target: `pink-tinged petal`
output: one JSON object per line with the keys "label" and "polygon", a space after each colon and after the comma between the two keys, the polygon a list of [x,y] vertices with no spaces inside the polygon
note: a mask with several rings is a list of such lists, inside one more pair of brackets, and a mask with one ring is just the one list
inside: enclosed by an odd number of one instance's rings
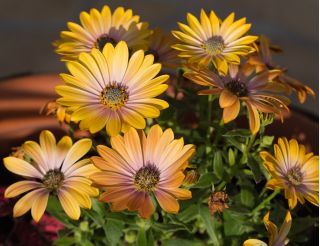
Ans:
{"label": "pink-tinged petal", "polygon": [[98,172],[90,176],[90,180],[91,178],[96,184],[104,186],[116,186],[120,184],[123,185],[132,185],[133,183],[133,178],[131,178],[127,176],[125,176],[119,173],[112,172],[108,172],[102,171],[103,172]]}
{"label": "pink-tinged petal", "polygon": [[[111,149],[106,146],[102,145],[97,145],[97,150],[99,154],[104,160],[106,162],[99,162],[103,165],[101,169],[103,170],[110,171],[114,171],[122,173],[131,177],[134,172],[135,174],[135,166],[131,164],[133,161],[129,159],[130,160],[124,160],[122,156],[112,149]],[[92,159],[95,165],[100,160],[96,158],[92,158]],[[96,165],[96,166],[100,168],[101,167]]]}
{"label": "pink-tinged petal", "polygon": [[36,188],[40,188],[42,185],[41,183],[34,181],[19,181],[9,186],[5,191],[5,198],[10,198],[15,197],[25,192],[32,190]]}
{"label": "pink-tinged petal", "polygon": [[27,162],[21,159],[19,159],[15,157],[7,157],[3,159],[5,167],[11,172],[22,176],[37,178],[41,179],[43,176],[36,168]]}
{"label": "pink-tinged petal", "polygon": [[91,163],[92,163],[90,159],[85,159],[78,161],[78,162],[71,166],[68,170],[64,172],[65,177],[69,177],[70,176],[76,171],[80,168]]}
{"label": "pink-tinged petal", "polygon": [[136,171],[143,166],[143,157],[142,152],[140,139],[136,129],[132,128],[124,135],[124,142],[129,156],[132,161],[131,165],[133,165]]}
{"label": "pink-tinged petal", "polygon": [[133,187],[128,186],[124,187],[119,186],[116,188],[110,188],[105,192],[101,194],[99,199],[100,201],[109,202],[117,202],[121,200],[125,200],[127,202],[125,203],[127,206],[127,203],[132,194],[136,191],[135,190]]}
{"label": "pink-tinged petal", "polygon": [[64,172],[68,170],[73,164],[84,156],[90,149],[92,145],[92,143],[91,139],[86,138],[78,141],[73,145],[66,156],[66,157],[61,168],[61,171]]}
{"label": "pink-tinged petal", "polygon": [[47,190],[44,189],[37,189],[28,193],[18,200],[13,209],[13,217],[18,217],[24,214],[29,210],[30,210],[33,204],[38,198],[44,194],[43,192]]}
{"label": "pink-tinged petal", "polygon": [[56,157],[55,168],[60,168],[68,152],[72,146],[72,140],[69,136],[65,136],[61,138],[57,145],[56,150]]}
{"label": "pink-tinged petal", "polygon": [[163,132],[160,126],[159,125],[156,125],[152,126],[148,134],[147,138],[146,149],[145,158],[145,162],[151,161],[153,158],[153,156],[154,150]]}
{"label": "pink-tinged petal", "polygon": [[158,165],[162,171],[163,170],[167,168],[166,167],[175,162],[176,159],[179,154],[183,148],[184,147],[184,143],[183,138],[181,138],[177,140],[174,140],[166,146],[166,148],[160,153],[159,151],[159,158],[157,158],[157,161]]}
{"label": "pink-tinged petal", "polygon": [[58,192],[58,197],[62,207],[66,213],[71,219],[78,220],[80,216],[80,208],[78,203],[74,198],[68,191],[68,190],[61,188]]}
{"label": "pink-tinged petal", "polygon": [[167,146],[174,140],[174,134],[171,128],[167,128],[161,136],[158,142],[154,143],[156,145],[154,149],[154,151],[150,160],[153,163],[158,163],[160,166],[159,160]]}
{"label": "pink-tinged petal", "polygon": [[128,210],[133,211],[137,210],[143,206],[145,199],[145,193],[143,192],[135,191],[130,197],[127,204]]}
{"label": "pink-tinged petal", "polygon": [[40,142],[40,146],[44,154],[45,157],[46,155],[47,163],[47,167],[50,169],[48,170],[53,169],[55,168],[56,156],[56,140],[54,136],[50,131],[46,130],[45,130],[40,133],[40,139],[39,137]]}
{"label": "pink-tinged petal", "polygon": [[158,202],[163,210],[169,213],[174,213],[174,214],[178,213],[180,207],[179,204],[176,199],[171,195],[165,192],[160,190],[155,190],[154,193]]}
{"label": "pink-tinged petal", "polygon": [[145,200],[142,206],[139,210],[139,214],[142,218],[147,219],[149,219],[152,214],[154,213],[155,209],[155,208],[149,195],[150,194],[145,193]]}
{"label": "pink-tinged petal", "polygon": [[46,173],[49,169],[47,165],[47,158],[44,154],[39,144],[33,141],[26,141],[22,146],[23,149],[27,156],[31,157],[35,162],[37,166],[41,171],[42,173]]}
{"label": "pink-tinged petal", "polygon": [[41,194],[34,200],[31,210],[31,214],[34,220],[37,222],[40,220],[44,213],[47,206],[49,195],[49,191],[45,190],[41,190]]}
{"label": "pink-tinged petal", "polygon": [[228,90],[226,89],[224,89],[221,93],[221,94],[219,98],[219,104],[221,108],[224,108],[229,107],[234,104],[238,99],[239,101],[238,97]]}

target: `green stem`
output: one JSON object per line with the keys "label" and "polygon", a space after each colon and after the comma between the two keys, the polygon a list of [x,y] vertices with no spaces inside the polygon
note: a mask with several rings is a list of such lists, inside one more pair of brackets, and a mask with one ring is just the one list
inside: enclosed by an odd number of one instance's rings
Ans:
{"label": "green stem", "polygon": [[255,134],[251,135],[248,145],[247,149],[247,153],[249,153],[252,146],[256,138],[256,134],[257,136],[256,132]]}
{"label": "green stem", "polygon": [[[207,140],[207,144],[210,145],[211,133],[211,125],[212,111],[212,107],[213,95],[209,95],[208,98],[208,108],[207,125],[207,137],[206,135]],[[212,88],[211,86],[210,89]]]}
{"label": "green stem", "polygon": [[218,145],[217,144],[219,141],[221,137],[221,132],[223,128],[224,124],[224,122],[223,117],[222,117],[219,123],[219,125],[216,131],[216,135],[214,141],[214,145]]}
{"label": "green stem", "polygon": [[255,214],[265,207],[266,204],[270,203],[270,202],[276,195],[280,193],[280,189],[275,189],[272,194],[271,194],[260,203],[257,207],[252,210],[251,214],[255,215],[253,214]]}

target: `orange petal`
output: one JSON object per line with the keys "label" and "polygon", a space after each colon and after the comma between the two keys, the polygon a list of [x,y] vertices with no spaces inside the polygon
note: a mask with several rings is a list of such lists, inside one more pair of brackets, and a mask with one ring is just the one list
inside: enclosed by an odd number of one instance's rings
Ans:
{"label": "orange petal", "polygon": [[160,205],[163,210],[169,213],[174,213],[174,214],[178,213],[180,206],[179,208],[179,204],[176,199],[171,195],[165,192],[160,190],[156,190],[154,193]]}
{"label": "orange petal", "polygon": [[33,181],[19,181],[9,186],[5,191],[5,198],[11,198],[19,195],[30,190],[41,187],[41,185],[39,182]]}
{"label": "orange petal", "polygon": [[238,99],[238,97],[228,90],[226,89],[224,89],[221,93],[219,100],[220,107],[223,108],[228,107],[234,104]]}
{"label": "orange petal", "polygon": [[248,110],[249,116],[249,121],[250,129],[252,133],[252,134],[256,134],[259,131],[260,127],[260,121],[259,114],[256,108],[250,104],[250,102],[245,101]]}
{"label": "orange petal", "polygon": [[229,106],[224,108],[223,113],[223,117],[224,123],[228,123],[233,120],[238,116],[240,109],[240,102],[238,98],[233,105]]}

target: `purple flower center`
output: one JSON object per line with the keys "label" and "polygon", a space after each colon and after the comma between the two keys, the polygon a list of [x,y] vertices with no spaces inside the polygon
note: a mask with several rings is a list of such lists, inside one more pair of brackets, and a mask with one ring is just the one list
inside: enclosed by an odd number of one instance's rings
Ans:
{"label": "purple flower center", "polygon": [[117,44],[116,40],[110,37],[106,34],[101,36],[97,39],[97,40],[95,44],[95,47],[99,49],[101,51],[102,51],[104,47],[107,43],[112,43],[110,44],[115,45]]}
{"label": "purple flower center", "polygon": [[286,176],[288,180],[289,183],[294,186],[297,186],[301,184],[303,179],[303,175],[299,167],[297,166],[292,167],[294,168],[289,169]]}
{"label": "purple flower center", "polygon": [[248,91],[245,83],[240,81],[241,80],[232,80],[226,84],[226,88],[231,92],[237,96],[239,97],[243,97],[248,95]]}

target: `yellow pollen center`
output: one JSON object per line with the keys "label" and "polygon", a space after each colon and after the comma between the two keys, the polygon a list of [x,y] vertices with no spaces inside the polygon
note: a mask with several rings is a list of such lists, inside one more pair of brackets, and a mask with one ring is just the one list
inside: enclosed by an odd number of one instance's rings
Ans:
{"label": "yellow pollen center", "polygon": [[128,100],[129,96],[128,91],[127,93],[126,87],[115,83],[112,84],[108,86],[106,86],[100,94],[100,100],[102,104],[110,108],[111,109],[116,110],[120,108],[125,105]]}
{"label": "yellow pollen center", "polygon": [[134,177],[134,183],[138,191],[150,192],[153,191],[156,187],[160,180],[160,172],[158,168],[155,165],[151,164],[147,164],[147,165],[140,168],[137,172]]}
{"label": "yellow pollen center", "polygon": [[214,36],[210,38],[204,43],[204,48],[207,53],[213,56],[215,56],[221,54],[225,47],[223,39],[221,36]]}
{"label": "yellow pollen center", "polygon": [[301,172],[300,168],[296,166],[292,168],[288,171],[286,177],[287,175],[288,182],[294,186],[297,186],[301,184],[303,179],[303,174]]}
{"label": "yellow pollen center", "polygon": [[53,169],[55,170],[49,170],[44,176],[42,180],[42,182],[45,187],[46,188],[51,191],[56,191],[62,186],[64,178],[64,174],[59,170],[57,169]]}

